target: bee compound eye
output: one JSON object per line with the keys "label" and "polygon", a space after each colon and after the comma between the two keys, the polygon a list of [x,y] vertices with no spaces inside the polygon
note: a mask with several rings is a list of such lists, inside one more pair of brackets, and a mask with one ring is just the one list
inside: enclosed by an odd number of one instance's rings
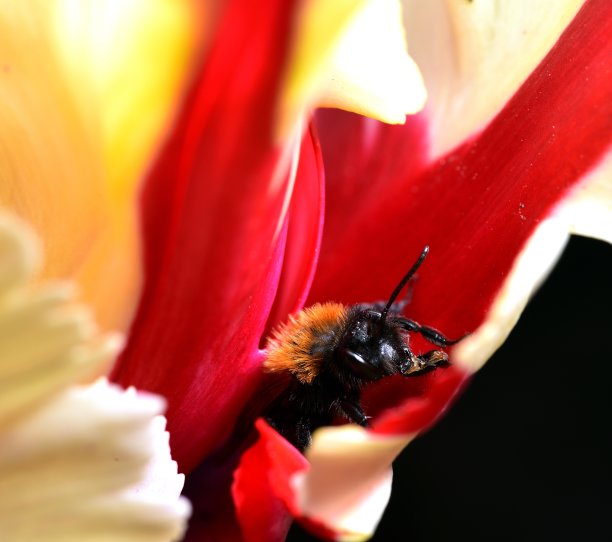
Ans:
{"label": "bee compound eye", "polygon": [[341,356],[346,366],[356,375],[362,378],[371,379],[375,379],[379,377],[379,370],[367,360],[359,354],[349,349],[345,349],[341,351]]}
{"label": "bee compound eye", "polygon": [[345,350],[343,353],[347,360],[349,360],[350,364],[358,366],[365,365],[366,363],[362,356],[361,356],[355,352],[350,350]]}

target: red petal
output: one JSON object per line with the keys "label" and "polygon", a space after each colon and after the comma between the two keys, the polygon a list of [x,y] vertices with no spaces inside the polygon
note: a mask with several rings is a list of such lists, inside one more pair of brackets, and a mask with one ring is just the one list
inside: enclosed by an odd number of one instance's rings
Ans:
{"label": "red petal", "polygon": [[[315,290],[310,297],[320,299],[327,294],[318,292],[326,282],[335,279],[326,279],[326,274],[333,272],[339,276],[338,264],[344,264],[343,260],[334,256],[334,250],[342,245],[345,237],[355,233],[353,224],[363,216],[369,216],[381,195],[403,193],[407,176],[414,177],[424,170],[427,165],[427,144],[425,134],[427,125],[423,116],[409,117],[405,125],[387,125],[366,117],[331,109],[324,109],[317,112],[316,118],[321,145],[323,150],[327,192],[324,233],[321,260],[314,285]],[[353,282],[353,270],[347,267],[344,271],[344,282]],[[335,290],[332,285],[326,299],[337,299]],[[368,235],[372,223],[364,233]],[[385,227],[383,222],[378,227]]]}
{"label": "red petal", "polygon": [[[214,506],[205,498],[203,502],[196,500],[212,492],[206,483],[194,487],[193,503],[196,513],[195,528],[190,525],[189,540],[206,540],[204,534],[212,528],[223,532],[224,540],[231,535],[235,538],[237,512],[244,540],[268,542],[284,540],[293,519],[283,502],[273,493],[268,474],[273,470],[263,436],[258,443],[242,455],[240,466],[236,469],[232,491],[234,506],[218,506],[218,501],[225,498],[225,488],[221,487],[212,491],[218,497]],[[305,135],[301,145],[299,163],[287,221],[287,241],[277,294],[267,325],[271,327],[302,306],[314,274],[322,231],[324,178],[319,145],[311,127]],[[246,415],[238,421],[238,426],[250,425],[266,403],[269,392],[262,380],[258,389],[262,396],[255,396],[245,407]],[[225,457],[210,470],[202,464],[196,473],[205,479],[218,474],[219,468],[226,469],[236,464],[235,458]],[[285,441],[289,454],[298,460],[300,465],[305,464],[304,457]]]}
{"label": "red petal", "polygon": [[453,398],[467,381],[469,376],[458,368],[452,366],[443,370],[439,370],[422,377],[416,385],[409,380],[402,378],[373,387],[364,398],[364,404],[372,403],[373,407],[368,410],[369,414],[376,417],[372,424],[372,429],[375,433],[394,434],[412,434],[426,429],[436,421],[450,403]]}
{"label": "red petal", "polygon": [[[385,299],[427,243],[432,250],[420,273],[409,315],[456,338],[480,325],[511,267],[513,260],[543,217],[595,165],[609,146],[612,132],[612,72],[608,67],[612,52],[612,13],[606,1],[592,0],[586,4],[546,58],[493,121],[481,134],[446,156],[423,167],[425,134],[421,120],[411,127],[380,126],[372,132],[371,121],[344,114],[341,127],[346,147],[327,147],[328,140],[322,138],[328,183],[328,211],[319,268],[308,302],[332,299],[350,303]],[[352,205],[364,190],[369,195],[367,205]],[[319,130],[324,135],[332,119],[324,118]],[[386,148],[384,155],[363,153],[381,148],[383,141]],[[406,156],[416,153],[411,167]]]}
{"label": "red petal", "polygon": [[147,182],[144,198],[145,227],[146,283],[141,304],[124,353],[114,373],[115,380],[164,395],[170,401],[167,416],[173,451],[183,470],[189,470],[227,434],[253,388],[262,362],[257,348],[275,292],[282,259],[283,204],[288,195],[286,150],[274,143],[273,134],[277,93],[296,3],[280,0],[254,4],[246,0],[228,1],[212,50],[187,100],[168,143]]}
{"label": "red petal", "polygon": [[260,435],[259,439],[243,456],[234,476],[234,483],[232,489],[238,520],[241,526],[245,542],[274,542],[284,540],[291,522],[291,516],[299,519],[313,532],[324,538],[335,539],[335,533],[316,521],[301,517],[300,511],[296,502],[296,495],[291,483],[294,475],[309,468],[308,463],[302,454],[290,444],[264,421],[260,419],[256,425]]}
{"label": "red petal", "polygon": [[285,321],[288,315],[302,309],[316,271],[323,228],[325,179],[320,146],[313,127],[310,127],[303,138],[295,184],[288,216],[288,227],[287,240],[282,270],[274,303],[268,323],[268,331],[281,322]]}
{"label": "red petal", "polygon": [[[271,480],[274,463],[271,456],[271,448],[282,446],[281,439],[265,422],[259,421],[258,426],[260,436],[257,442],[242,456],[239,467],[235,471],[232,492],[238,518],[245,542],[272,542],[284,540],[291,524],[292,520],[282,500],[276,493]],[[295,470],[306,468],[307,462],[293,447],[293,452],[287,447],[288,454],[281,454],[281,466],[286,470],[287,480]]]}

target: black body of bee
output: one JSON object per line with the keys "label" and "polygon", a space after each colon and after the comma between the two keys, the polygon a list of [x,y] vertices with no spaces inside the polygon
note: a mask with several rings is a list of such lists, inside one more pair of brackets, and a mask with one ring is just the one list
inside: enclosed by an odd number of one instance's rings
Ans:
{"label": "black body of bee", "polygon": [[269,347],[265,368],[267,372],[290,376],[285,389],[267,412],[267,421],[302,452],[310,444],[312,430],[330,424],[338,415],[362,426],[368,426],[368,418],[360,405],[360,392],[366,384],[391,375],[400,374],[406,377],[421,374],[448,362],[448,356],[442,350],[433,350],[421,355],[414,355],[407,341],[408,332],[420,333],[428,342],[440,347],[447,347],[461,340],[449,340],[439,331],[405,318],[400,314],[409,299],[395,303],[396,298],[423,262],[429,250],[426,246],[418,259],[391,295],[387,303],[365,304],[347,307],[332,302],[307,308],[276,331]]}

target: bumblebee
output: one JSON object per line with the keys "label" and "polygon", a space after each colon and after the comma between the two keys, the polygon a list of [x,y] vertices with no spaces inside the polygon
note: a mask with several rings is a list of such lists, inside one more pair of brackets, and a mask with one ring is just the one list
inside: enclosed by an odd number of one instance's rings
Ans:
{"label": "bumblebee", "polygon": [[286,377],[284,390],[273,403],[267,413],[267,421],[302,452],[310,444],[312,430],[330,424],[338,416],[365,427],[369,424],[360,402],[360,392],[365,385],[385,377],[398,374],[407,377],[422,374],[448,362],[448,355],[441,350],[432,350],[416,356],[409,347],[409,333],[418,333],[435,346],[444,348],[457,343],[462,339],[450,340],[437,330],[403,317],[401,313],[409,300],[410,292],[401,302],[395,302],[402,290],[414,276],[429,252],[427,245],[417,260],[395,289],[387,302],[347,306],[337,303],[316,304],[291,317],[288,322],[275,330],[268,346],[264,371]]}

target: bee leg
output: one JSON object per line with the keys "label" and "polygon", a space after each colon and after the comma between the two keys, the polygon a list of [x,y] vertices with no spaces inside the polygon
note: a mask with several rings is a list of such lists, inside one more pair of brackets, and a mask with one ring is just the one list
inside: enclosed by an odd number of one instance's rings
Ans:
{"label": "bee leg", "polygon": [[429,342],[438,346],[447,347],[455,344],[462,340],[465,336],[455,340],[449,339],[436,329],[426,326],[422,326],[415,321],[403,318],[396,318],[394,321],[398,323],[402,329],[411,332],[415,332],[420,334]]}
{"label": "bee leg", "polygon": [[437,350],[433,350],[418,356],[413,355],[400,365],[400,372],[404,377],[419,375],[423,374],[448,363],[448,356],[445,352]]}
{"label": "bee leg", "polygon": [[340,399],[338,404],[341,415],[351,421],[363,427],[367,427],[369,424],[368,419],[358,401],[345,397]]}
{"label": "bee leg", "polygon": [[424,354],[417,356],[422,369],[424,370],[448,364],[448,356],[445,352],[438,350],[433,350]]}

